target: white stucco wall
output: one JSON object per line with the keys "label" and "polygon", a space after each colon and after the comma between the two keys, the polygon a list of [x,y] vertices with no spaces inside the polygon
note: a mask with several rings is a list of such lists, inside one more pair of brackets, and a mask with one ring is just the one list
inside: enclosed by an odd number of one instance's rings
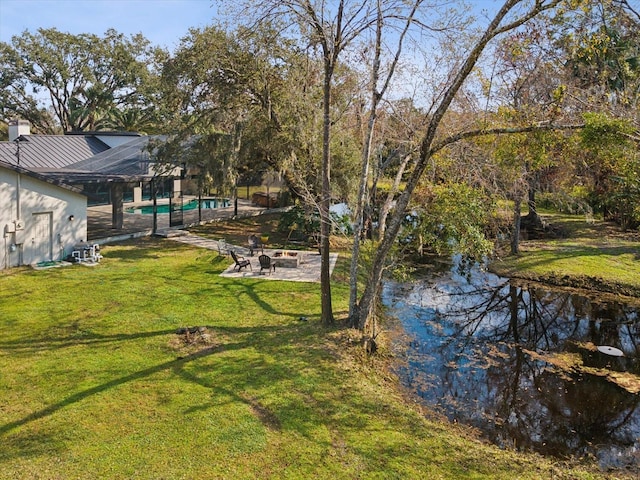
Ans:
{"label": "white stucco wall", "polygon": [[35,264],[41,262],[61,259],[70,253],[74,244],[87,239],[87,200],[85,196],[14,171],[0,166],[0,269],[22,265]]}

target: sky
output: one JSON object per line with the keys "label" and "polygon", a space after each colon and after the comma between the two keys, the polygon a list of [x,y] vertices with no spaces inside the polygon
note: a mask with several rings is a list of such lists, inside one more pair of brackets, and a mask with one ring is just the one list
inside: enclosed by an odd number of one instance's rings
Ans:
{"label": "sky", "polygon": [[[101,36],[110,28],[127,35],[141,33],[155,45],[174,51],[182,37],[186,36],[189,28],[210,25],[217,13],[216,0],[0,0],[0,41],[10,43],[13,36],[21,34],[25,30],[35,33],[38,28],[56,28],[61,31],[73,34],[92,33]],[[499,0],[471,0],[472,4],[479,10],[486,8],[494,8]]]}
{"label": "sky", "polygon": [[213,0],[0,0],[0,41],[10,43],[13,36],[21,34],[25,30],[35,33],[38,28],[56,28],[60,31],[73,34],[92,33],[101,36],[110,28],[127,35],[141,33],[153,44],[173,51],[191,27],[203,27],[212,23],[216,12]]}

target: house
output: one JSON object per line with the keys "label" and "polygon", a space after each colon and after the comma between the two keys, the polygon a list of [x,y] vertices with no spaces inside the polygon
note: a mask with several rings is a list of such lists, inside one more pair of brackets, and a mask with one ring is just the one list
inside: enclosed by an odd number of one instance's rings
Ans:
{"label": "house", "polygon": [[[76,240],[86,239],[87,204],[112,204],[112,225],[115,230],[122,229],[124,211],[123,204],[125,200],[138,202],[151,198],[151,185],[164,197],[180,191],[180,169],[169,169],[165,172],[159,172],[151,159],[152,141],[165,141],[163,136],[149,137],[130,132],[82,132],[63,135],[31,135],[28,121],[14,120],[9,123],[9,142],[0,142],[0,160],[2,167],[0,189],[1,229],[5,243],[2,267],[41,262],[43,258],[58,259],[69,235]],[[41,221],[42,237],[52,236],[53,242],[43,240],[38,253],[27,242],[37,243],[33,224],[35,220]],[[49,220],[35,214],[50,212]],[[72,228],[76,231],[67,235],[66,228]],[[34,202],[40,205],[28,205],[27,198]],[[25,194],[27,186],[33,190]],[[80,203],[82,212],[77,210]]]}
{"label": "house", "polygon": [[0,160],[0,231],[2,235],[2,244],[0,250],[0,269],[22,265],[61,260],[71,253],[73,246],[87,238],[87,197],[81,193],[81,189],[26,169],[20,166],[6,163]]}

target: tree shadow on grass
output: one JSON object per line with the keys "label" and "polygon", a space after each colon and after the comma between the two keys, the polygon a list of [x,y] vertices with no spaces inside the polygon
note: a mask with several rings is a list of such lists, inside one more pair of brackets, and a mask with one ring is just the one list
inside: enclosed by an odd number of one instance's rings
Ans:
{"label": "tree shadow on grass", "polygon": [[60,349],[80,345],[92,345],[114,343],[166,335],[171,333],[175,333],[175,329],[162,330],[129,334],[103,335],[92,333],[78,332],[78,334],[55,338],[51,336],[32,338],[20,338],[19,340],[5,341],[0,341],[0,350],[14,351],[27,353],[36,351]]}
{"label": "tree shadow on grass", "polygon": [[246,282],[235,282],[222,285],[222,288],[231,296],[236,298],[241,309],[243,305],[243,298],[247,298],[259,307],[259,309],[267,314],[274,315],[279,315],[283,314],[290,315],[290,312],[279,311],[274,308],[271,303],[264,299],[269,297],[269,293],[267,292],[263,295],[258,294],[255,289],[257,281],[249,283],[245,281]]}
{"label": "tree shadow on grass", "polygon": [[[322,400],[315,398],[315,375],[330,392],[337,382],[326,381],[333,371],[332,362],[333,355],[317,337],[323,335],[321,327],[301,323],[275,327],[271,326],[253,328],[245,327],[221,329],[232,337],[246,337],[245,343],[256,351],[251,358],[228,356],[224,357],[224,373],[215,365],[198,364],[197,369],[185,369],[186,364],[176,364],[173,369],[175,375],[214,392],[208,402],[190,407],[185,413],[202,411],[231,402],[246,404],[268,429],[283,430],[287,429],[294,430],[308,438],[314,438],[318,426],[333,423],[331,418],[335,411],[343,411],[342,405],[353,392],[338,389],[330,395],[321,394]],[[362,401],[357,415],[346,417],[341,413],[341,422],[350,427],[361,428],[365,426],[360,415],[372,414],[380,408],[373,402]],[[260,398],[261,392],[268,392],[275,388],[282,391],[266,399]]]}
{"label": "tree shadow on grass", "polygon": [[[199,280],[187,279],[187,283],[198,283],[202,285],[197,292],[197,296],[215,296],[237,304],[237,310],[240,315],[248,306],[247,302],[255,304],[264,314],[289,316],[296,319],[301,316],[312,317],[308,310],[303,312],[295,312],[276,309],[270,299],[284,299],[290,292],[283,286],[284,282],[266,282],[259,278],[246,278],[238,279],[217,277],[221,271],[208,271],[204,273],[215,275],[215,280],[210,282]],[[319,290],[318,284],[306,283],[298,283],[295,288],[295,294],[311,294],[316,295]],[[166,278],[168,282],[173,279]]]}
{"label": "tree shadow on grass", "polygon": [[[252,327],[239,326],[222,329],[229,338],[240,341],[213,346],[184,357],[167,361],[114,379],[76,393],[48,406],[0,427],[0,436],[5,436],[4,443],[8,446],[0,458],[23,457],[42,455],[56,455],[56,450],[64,449],[64,429],[51,439],[54,443],[53,449],[38,443],[47,441],[47,436],[31,434],[29,430],[14,431],[30,423],[61,412],[67,407],[128,383],[144,379],[161,372],[169,371],[183,381],[199,385],[211,392],[205,402],[188,407],[183,413],[187,414],[214,408],[224,414],[225,403],[246,405],[247,410],[265,429],[276,432],[295,432],[324,451],[338,451],[347,456],[353,455],[375,465],[382,448],[389,457],[407,454],[418,455],[418,447],[410,448],[405,442],[375,441],[368,445],[348,444],[349,432],[363,432],[385,440],[385,433],[395,421],[401,422],[400,430],[411,432],[416,421],[386,402],[381,405],[379,397],[366,395],[353,385],[341,387],[342,380],[331,381],[332,376],[339,375],[331,365],[332,355],[316,337],[322,334],[321,329],[310,324],[295,324]],[[240,351],[247,348],[249,355],[228,355],[217,357],[224,352]],[[385,411],[384,418],[380,419],[381,408]],[[242,442],[242,431],[239,440],[229,440]],[[31,446],[23,450],[20,445]]]}
{"label": "tree shadow on grass", "polygon": [[40,430],[36,432],[26,431],[22,431],[13,435],[10,442],[3,442],[3,446],[0,450],[0,460],[8,460],[12,458],[30,458],[45,455],[58,455],[65,450],[64,442],[60,440],[58,433],[52,429],[48,431]]}
{"label": "tree shadow on grass", "polygon": [[[270,344],[261,343],[257,337],[248,343],[261,346],[252,360],[224,357],[226,374],[221,374],[214,365],[203,365],[196,369],[184,369],[182,365],[175,365],[174,374],[191,383],[197,384],[212,392],[207,401],[192,406],[185,410],[184,414],[203,413],[211,409],[224,410],[227,404],[243,404],[266,430],[278,432],[292,432],[326,451],[344,450],[346,456],[355,453],[368,462],[378,461],[379,449],[386,449],[390,459],[407,454],[412,448],[404,442],[371,442],[374,447],[348,443],[349,432],[366,432],[373,437],[385,438],[385,432],[395,428],[418,435],[422,433],[415,419],[388,402],[376,396],[368,396],[353,384],[350,388],[340,388],[341,380],[331,381],[333,367],[323,367],[321,345],[299,344],[295,354],[286,357],[286,363],[266,359],[275,357],[282,348],[290,350],[292,343],[298,339],[294,328],[273,337]],[[316,374],[321,385],[313,385]],[[395,425],[396,420],[401,426]]]}
{"label": "tree shadow on grass", "polygon": [[[236,336],[246,332],[251,334],[245,341],[236,343],[217,345],[202,349],[197,352],[153,366],[76,393],[59,402],[32,413],[21,419],[0,426],[0,435],[5,434],[23,425],[53,414],[62,409],[97,394],[118,386],[153,375],[162,371],[172,369],[177,372],[186,364],[207,356],[225,351],[241,349],[256,344],[257,338],[262,335],[276,333],[276,338],[291,338],[297,330],[293,326],[287,327],[280,327],[267,326],[263,327],[231,329],[223,329],[227,333],[231,333]],[[176,332],[175,329],[129,335],[97,336],[96,341],[121,341],[167,334]],[[27,341],[22,340],[15,348],[26,348]],[[283,335],[286,331],[290,331],[288,335]],[[72,344],[78,344],[77,340]],[[39,350],[37,346],[33,349]]]}
{"label": "tree shadow on grass", "polygon": [[[223,347],[213,347],[181,358],[175,359],[114,379],[110,381],[76,393],[59,402],[53,404],[32,413],[21,419],[0,426],[0,435],[6,434],[19,427],[40,419],[51,415],[61,410],[66,407],[79,402],[92,396],[121,385],[153,375],[162,371],[174,368],[177,365],[187,363],[212,354],[222,351]],[[228,349],[228,344],[223,348]]]}

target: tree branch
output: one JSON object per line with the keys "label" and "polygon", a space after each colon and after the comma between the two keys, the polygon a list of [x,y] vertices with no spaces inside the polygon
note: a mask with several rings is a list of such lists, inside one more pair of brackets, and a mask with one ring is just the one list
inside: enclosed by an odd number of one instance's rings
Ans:
{"label": "tree branch", "polygon": [[512,22],[505,25],[495,30],[494,35],[495,36],[505,32],[510,31],[522,25],[538,15],[543,12],[551,9],[558,5],[562,0],[551,0],[548,4],[544,5],[544,0],[536,0],[534,7],[528,12],[522,16],[518,18]]}
{"label": "tree branch", "polygon": [[557,125],[549,123],[542,123],[544,124],[531,125],[520,127],[502,127],[487,129],[479,129],[462,132],[457,133],[444,139],[432,146],[429,152],[430,156],[434,154],[446,147],[461,140],[480,136],[493,135],[500,135],[533,132],[551,130],[575,130],[585,128],[585,123],[579,124]]}

